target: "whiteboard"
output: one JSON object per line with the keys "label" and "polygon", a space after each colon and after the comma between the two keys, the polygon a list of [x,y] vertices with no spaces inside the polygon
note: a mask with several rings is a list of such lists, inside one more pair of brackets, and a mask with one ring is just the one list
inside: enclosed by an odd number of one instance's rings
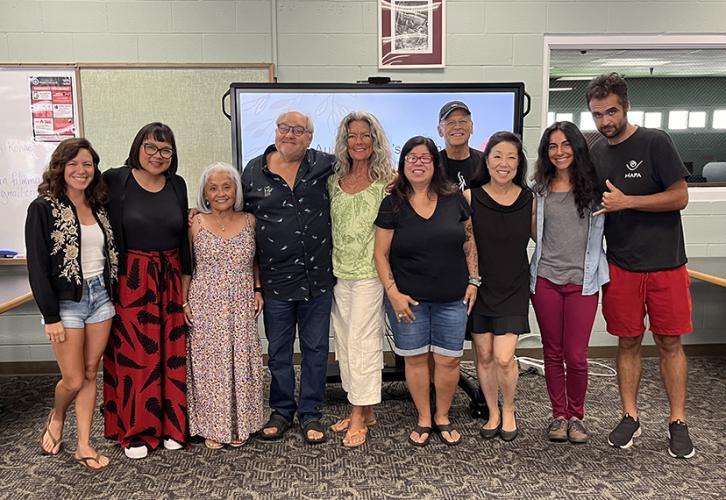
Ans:
{"label": "whiteboard", "polygon": [[61,77],[70,78],[72,91],[72,114],[73,129],[71,133],[78,136],[82,133],[82,123],[77,88],[78,74],[74,66],[18,66],[0,66],[0,212],[2,216],[0,223],[0,249],[16,251],[21,254],[25,254],[24,236],[24,223],[28,205],[37,195],[37,188],[52,153],[61,139],[46,136],[46,141],[39,132],[44,125],[37,120],[34,128],[33,112],[31,108],[31,77]]}

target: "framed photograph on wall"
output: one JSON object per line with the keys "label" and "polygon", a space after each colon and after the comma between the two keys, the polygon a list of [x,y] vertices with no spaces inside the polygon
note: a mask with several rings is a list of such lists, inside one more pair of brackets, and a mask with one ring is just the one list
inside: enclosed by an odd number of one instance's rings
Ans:
{"label": "framed photograph on wall", "polygon": [[445,10],[445,0],[378,0],[378,8],[379,28],[378,35],[379,57],[379,69],[411,68],[444,68],[445,45],[444,40]]}

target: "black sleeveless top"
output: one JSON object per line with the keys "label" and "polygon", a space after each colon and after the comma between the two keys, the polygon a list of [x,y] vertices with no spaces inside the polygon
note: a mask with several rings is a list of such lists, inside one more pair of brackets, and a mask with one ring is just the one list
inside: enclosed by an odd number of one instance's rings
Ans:
{"label": "black sleeveless top", "polygon": [[524,188],[513,204],[508,206],[501,205],[489,196],[482,187],[471,189],[471,201],[473,230],[477,245],[479,270],[482,280],[473,312],[477,314],[494,317],[513,316],[527,316],[529,296],[529,270],[527,248],[531,233],[531,224],[533,197],[531,190]]}

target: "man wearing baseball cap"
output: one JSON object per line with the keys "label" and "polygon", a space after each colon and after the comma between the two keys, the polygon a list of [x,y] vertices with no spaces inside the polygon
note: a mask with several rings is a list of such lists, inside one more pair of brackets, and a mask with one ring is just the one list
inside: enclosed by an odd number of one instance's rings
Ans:
{"label": "man wearing baseball cap", "polygon": [[473,123],[471,119],[471,113],[467,105],[460,101],[452,101],[447,103],[440,109],[438,129],[439,134],[445,141],[445,149],[440,152],[441,163],[445,170],[448,179],[458,185],[461,190],[465,189],[476,171],[484,162],[483,153],[469,146],[469,140],[473,132]]}

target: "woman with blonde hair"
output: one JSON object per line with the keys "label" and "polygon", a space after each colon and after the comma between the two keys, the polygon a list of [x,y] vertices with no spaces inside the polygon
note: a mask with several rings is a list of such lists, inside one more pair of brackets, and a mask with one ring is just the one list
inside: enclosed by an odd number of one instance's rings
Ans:
{"label": "woman with blonde hair", "polygon": [[339,362],[342,384],[352,408],[349,416],[336,422],[331,428],[334,432],[346,432],[342,442],[348,448],[361,446],[366,442],[368,426],[377,423],[372,406],[381,402],[384,318],[383,305],[383,288],[377,276],[373,255],[375,229],[374,222],[387,185],[393,175],[391,147],[384,130],[376,117],[364,111],[348,113],[341,122],[336,135],[336,161],[333,175],[328,178],[328,191],[330,196],[333,246],[333,272],[337,279],[330,321],[335,334],[336,356]]}

